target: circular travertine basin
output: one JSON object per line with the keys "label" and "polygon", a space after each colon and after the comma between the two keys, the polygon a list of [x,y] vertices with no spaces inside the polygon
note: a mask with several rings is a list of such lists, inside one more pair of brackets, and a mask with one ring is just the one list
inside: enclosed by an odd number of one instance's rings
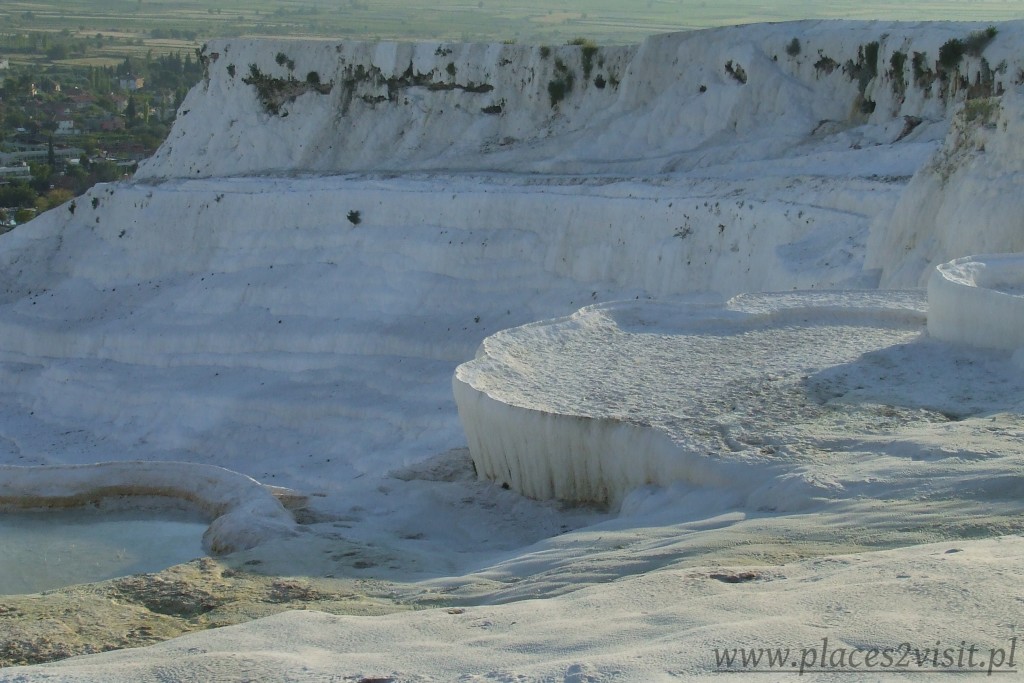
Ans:
{"label": "circular travertine basin", "polygon": [[1014,350],[1024,348],[1024,254],[971,255],[938,266],[928,281],[928,331],[932,336],[945,341],[986,348]]}
{"label": "circular travertine basin", "polygon": [[[135,461],[58,466],[32,467],[0,466],[0,516],[11,514],[16,516],[28,511],[81,510],[115,501],[117,510],[143,509],[171,505],[195,510],[205,521],[198,550],[213,554],[225,554],[254,547],[268,540],[297,533],[296,521],[279,500],[277,492],[242,474],[214,466],[194,463]],[[196,554],[189,549],[187,560]]]}

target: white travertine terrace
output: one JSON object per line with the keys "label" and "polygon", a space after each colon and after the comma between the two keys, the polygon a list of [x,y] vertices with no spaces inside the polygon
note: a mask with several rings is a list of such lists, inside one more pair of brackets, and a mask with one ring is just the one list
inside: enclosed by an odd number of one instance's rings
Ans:
{"label": "white travertine terrace", "polygon": [[821,454],[799,448],[801,423],[828,420],[806,384],[809,374],[858,359],[862,354],[918,338],[924,326],[923,303],[918,293],[805,292],[737,296],[724,305],[621,303],[589,307],[572,316],[506,330],[485,339],[475,359],[458,367],[452,384],[477,472],[533,497],[618,503],[632,490],[647,485],[667,486],[674,483],[721,488],[759,508],[800,509],[816,496],[828,496],[828,487],[801,472]]}
{"label": "white travertine terrace", "polygon": [[1024,254],[995,254],[962,257],[940,265],[933,271],[928,283],[928,331],[932,336],[947,341],[986,348],[1013,350],[1024,348]]}

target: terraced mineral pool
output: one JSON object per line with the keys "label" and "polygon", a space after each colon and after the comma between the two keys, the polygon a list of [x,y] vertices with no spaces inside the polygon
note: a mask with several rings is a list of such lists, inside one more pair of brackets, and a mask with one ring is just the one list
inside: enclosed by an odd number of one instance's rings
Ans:
{"label": "terraced mineral pool", "polygon": [[202,547],[202,536],[209,524],[198,516],[176,511],[169,512],[112,511],[69,510],[63,511],[0,513],[0,595],[34,593],[64,586],[105,580],[120,576],[157,571],[206,555]]}

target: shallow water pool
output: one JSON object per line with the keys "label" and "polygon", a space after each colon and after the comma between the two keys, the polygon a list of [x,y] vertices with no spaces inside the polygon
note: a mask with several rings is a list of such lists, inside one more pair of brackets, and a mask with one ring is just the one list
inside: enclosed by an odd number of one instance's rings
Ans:
{"label": "shallow water pool", "polygon": [[61,511],[0,513],[0,595],[33,593],[69,585],[92,582],[138,573],[153,572],[206,555],[200,540],[209,523],[197,516],[181,512],[99,511],[77,509]]}

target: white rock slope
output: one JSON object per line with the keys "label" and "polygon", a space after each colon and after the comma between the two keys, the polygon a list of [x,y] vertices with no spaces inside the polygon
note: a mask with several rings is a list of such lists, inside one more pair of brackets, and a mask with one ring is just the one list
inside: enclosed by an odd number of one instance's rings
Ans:
{"label": "white rock slope", "polygon": [[[0,464],[61,466],[114,461],[199,462],[310,494],[309,532],[274,545],[262,559],[282,574],[331,575],[390,599],[450,608],[362,622],[303,612],[162,646],[10,672],[24,680],[265,677],[422,680],[665,679],[710,674],[715,644],[776,642],[791,632],[804,644],[826,636],[851,645],[974,640],[990,649],[1009,642],[1014,607],[1006,581],[1019,575],[1020,542],[969,539],[1021,531],[1021,382],[1005,351],[950,350],[943,342],[907,340],[923,329],[917,306],[893,293],[835,295],[839,301],[879,299],[878,308],[899,310],[881,322],[851,322],[849,310],[819,307],[792,328],[813,328],[820,342],[784,358],[782,379],[735,360],[761,329],[739,322],[702,369],[718,384],[685,386],[702,411],[636,400],[619,428],[566,429],[559,420],[513,420],[502,405],[502,432],[528,461],[520,428],[548,429],[572,451],[582,439],[667,455],[646,471],[521,471],[516,477],[556,489],[571,479],[579,498],[622,498],[620,515],[539,503],[472,476],[451,388],[451,375],[489,335],[534,321],[562,318],[587,305],[686,296],[689,314],[743,292],[920,286],[931,265],[968,254],[1020,249],[1012,226],[1022,159],[1017,75],[1023,66],[1024,23],[1001,23],[990,41],[979,24],[801,22],[653,37],[637,47],[609,48],[231,40],[206,46],[207,79],[189,94],[169,140],[130,183],[103,186],[0,238]],[[643,336],[638,318],[603,318],[599,308],[560,324],[619,338]],[[757,413],[765,397],[785,399],[810,397],[796,424],[769,425],[776,412]],[[680,479],[675,436],[699,449],[720,445],[721,457],[691,457]],[[873,556],[811,558],[928,541],[943,544]],[[939,52],[952,41],[970,42],[957,63],[939,67]],[[673,323],[674,306],[656,304],[655,330]],[[531,359],[509,353],[504,365],[526,375]],[[754,344],[766,368],[777,348]],[[833,350],[831,328],[852,328]]]}
{"label": "white rock slope", "polygon": [[[976,96],[1011,89],[1021,58],[1014,46],[1022,30],[1019,23],[1001,25],[997,37],[944,71],[937,63],[941,47],[950,40],[964,40],[987,27],[982,24],[908,24],[826,21],[755,25],[651,37],[640,46],[603,48],[431,43],[405,44],[235,40],[210,43],[203,52],[209,77],[184,102],[179,123],[162,149],[139,170],[138,178],[201,177],[276,172],[338,172],[360,170],[485,170],[599,173],[655,173],[786,154],[825,133],[859,124],[896,122],[886,142],[901,134],[905,116],[921,117],[926,124],[945,119],[947,103],[963,99],[977,78]],[[786,52],[795,37],[800,45],[798,55]]]}

